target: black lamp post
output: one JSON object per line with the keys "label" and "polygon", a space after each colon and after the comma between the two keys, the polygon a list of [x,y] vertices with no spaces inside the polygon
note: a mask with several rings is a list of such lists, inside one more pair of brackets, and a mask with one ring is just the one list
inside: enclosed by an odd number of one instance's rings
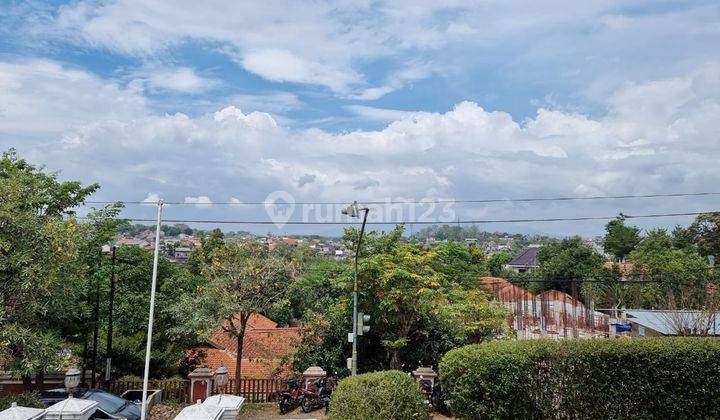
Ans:
{"label": "black lamp post", "polygon": [[353,301],[353,315],[352,320],[353,324],[352,343],[352,351],[351,372],[352,376],[357,374],[357,361],[358,313],[358,282],[359,274],[358,261],[359,253],[368,215],[369,208],[359,208],[357,201],[356,200],[353,204],[342,210],[342,213],[351,217],[358,218],[360,212],[364,211],[363,219],[357,243],[356,251],[354,257],[354,278]]}

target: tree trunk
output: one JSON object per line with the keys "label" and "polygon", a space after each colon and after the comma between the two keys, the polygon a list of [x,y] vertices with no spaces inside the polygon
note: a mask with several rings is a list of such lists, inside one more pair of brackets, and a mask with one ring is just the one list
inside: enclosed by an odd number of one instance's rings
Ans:
{"label": "tree trunk", "polygon": [[35,379],[36,392],[41,393],[44,391],[44,369],[41,368],[37,373]]}
{"label": "tree trunk", "polygon": [[241,330],[237,337],[237,346],[238,346],[235,372],[236,370],[235,379],[235,394],[239,396],[241,393],[241,366],[243,350],[244,334],[244,327],[241,327]]}
{"label": "tree trunk", "polygon": [[251,314],[240,313],[240,323],[239,327],[237,331],[237,347],[238,345],[236,362],[235,385],[235,395],[241,395],[241,366],[243,351],[244,335],[246,330],[247,322]]}
{"label": "tree trunk", "polygon": [[32,390],[32,381],[31,377],[26,375],[22,377],[23,385],[25,391],[27,392],[31,392]]}
{"label": "tree trunk", "polygon": [[390,369],[398,369],[398,371],[401,367],[400,365],[399,354],[399,349],[393,349],[391,352],[390,365]]}

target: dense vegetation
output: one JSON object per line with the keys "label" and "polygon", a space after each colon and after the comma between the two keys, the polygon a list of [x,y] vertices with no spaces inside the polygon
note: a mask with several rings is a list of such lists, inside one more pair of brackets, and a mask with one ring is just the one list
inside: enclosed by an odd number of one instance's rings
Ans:
{"label": "dense vegetation", "polygon": [[440,366],[440,376],[452,404],[453,414],[462,419],[490,418],[717,418],[720,414],[720,400],[716,398],[716,390],[720,384],[720,341],[697,338],[649,338],[641,340],[546,340],[500,341],[479,345],[472,345],[453,350],[444,357]]}
{"label": "dense vegetation", "polygon": [[427,399],[421,394],[419,385],[414,379],[402,371],[390,370],[363,374],[346,378],[339,383],[332,396],[330,415],[330,419],[357,420],[389,419],[398,420],[420,420],[428,418]]}

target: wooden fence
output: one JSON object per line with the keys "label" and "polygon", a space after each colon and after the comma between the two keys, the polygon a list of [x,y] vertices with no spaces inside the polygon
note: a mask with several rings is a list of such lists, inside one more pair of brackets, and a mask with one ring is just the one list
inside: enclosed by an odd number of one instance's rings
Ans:
{"label": "wooden fence", "polygon": [[[282,379],[247,379],[241,379],[241,392],[248,403],[265,402],[271,402],[276,400],[277,391],[284,389],[284,384]],[[190,381],[181,379],[169,379],[165,380],[149,380],[149,389],[160,389],[163,391],[162,396],[163,400],[172,400],[177,402],[188,403],[189,401]],[[115,394],[119,395],[128,390],[132,389],[141,390],[143,386],[143,381],[112,381],[106,389]],[[228,385],[221,389],[218,387],[213,387],[213,393],[234,393],[235,389],[235,379],[230,379]]]}
{"label": "wooden fence", "polygon": [[[241,394],[246,398],[248,403],[265,402],[271,402],[276,400],[277,391],[284,389],[284,384],[282,379],[250,379],[246,378],[241,380]],[[230,379],[227,386],[221,389],[217,387],[212,388],[214,393],[235,393],[235,379]]]}

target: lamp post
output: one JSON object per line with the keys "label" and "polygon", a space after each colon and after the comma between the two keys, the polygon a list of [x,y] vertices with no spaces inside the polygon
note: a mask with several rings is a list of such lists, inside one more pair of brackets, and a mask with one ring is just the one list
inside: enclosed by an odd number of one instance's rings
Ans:
{"label": "lamp post", "polygon": [[228,369],[222,364],[216,369],[215,374],[215,386],[219,389],[221,394],[224,393],[224,389],[228,382]]}
{"label": "lamp post", "polygon": [[68,397],[72,397],[74,389],[78,387],[80,381],[81,371],[75,368],[69,368],[65,375],[64,384],[68,393]]}
{"label": "lamp post", "polygon": [[113,327],[113,310],[115,290],[115,278],[116,254],[117,246],[112,244],[111,251],[111,258],[112,264],[110,282],[110,291],[108,313],[107,349],[106,350],[106,360],[105,379],[109,387],[109,382],[111,378],[112,347]]}
{"label": "lamp post", "polygon": [[353,327],[352,338],[353,336],[352,346],[351,375],[357,375],[357,342],[358,332],[357,328],[358,306],[358,280],[359,276],[358,259],[360,249],[369,210],[369,208],[359,208],[357,201],[356,200],[353,204],[342,210],[342,214],[343,214],[356,218],[360,217],[359,212],[364,211],[363,219],[357,243],[356,250],[354,257],[354,278],[353,301],[353,315],[352,319]]}
{"label": "lamp post", "polygon": [[142,403],[141,410],[141,420],[146,420],[147,416],[147,396],[149,377],[150,362],[152,341],[152,335],[154,316],[155,297],[158,271],[159,250],[163,200],[157,201],[157,214],[153,268],[151,282],[151,286],[150,305],[148,323],[146,347],[143,383]]}

